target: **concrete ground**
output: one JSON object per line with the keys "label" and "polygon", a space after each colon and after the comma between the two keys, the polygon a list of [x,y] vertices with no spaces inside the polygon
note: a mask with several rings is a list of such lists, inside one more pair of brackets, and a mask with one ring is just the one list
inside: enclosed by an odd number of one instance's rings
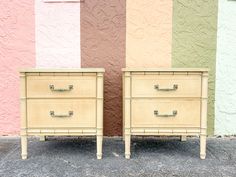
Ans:
{"label": "concrete ground", "polygon": [[37,177],[42,177],[87,176],[119,176],[123,177],[128,176],[158,176],[177,177],[181,176],[185,177],[190,176],[223,177],[236,177],[236,138],[208,138],[207,143],[207,156],[206,160],[199,160],[199,140],[196,138],[191,138],[186,142],[180,142],[178,138],[139,138],[132,139],[132,156],[130,160],[124,159],[124,142],[119,138],[105,138],[103,149],[103,160],[96,160],[96,143],[95,138],[80,138],[72,137],[64,138],[60,137],[56,138],[50,136],[47,142],[39,142],[39,138],[30,138],[28,145],[28,160],[21,160],[20,155],[20,139],[17,137],[0,137],[0,177],[15,177],[22,176]]}

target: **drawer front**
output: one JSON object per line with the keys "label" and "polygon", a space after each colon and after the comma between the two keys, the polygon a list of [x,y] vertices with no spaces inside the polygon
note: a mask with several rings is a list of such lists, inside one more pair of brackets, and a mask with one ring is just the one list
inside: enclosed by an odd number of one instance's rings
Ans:
{"label": "drawer front", "polygon": [[132,76],[132,97],[201,97],[201,76],[199,75],[134,75],[136,76]]}
{"label": "drawer front", "polygon": [[45,97],[52,98],[57,98],[62,97],[66,98],[71,97],[96,97],[96,77],[94,76],[69,76],[71,77],[65,76],[28,76],[27,79],[27,97],[30,98],[47,98]]}
{"label": "drawer front", "polygon": [[200,100],[183,101],[175,100],[166,100],[160,99],[162,100],[152,99],[133,99],[131,105],[132,112],[131,115],[131,121],[132,127],[200,127]]}
{"label": "drawer front", "polygon": [[29,128],[56,128],[63,127],[61,128],[68,127],[96,127],[96,99],[82,99],[78,100],[74,99],[36,99],[32,99],[27,101],[27,122]]}

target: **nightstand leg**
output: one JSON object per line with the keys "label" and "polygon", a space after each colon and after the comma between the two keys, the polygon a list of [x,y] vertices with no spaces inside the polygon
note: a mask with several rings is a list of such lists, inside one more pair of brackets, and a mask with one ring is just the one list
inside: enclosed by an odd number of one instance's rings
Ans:
{"label": "nightstand leg", "polygon": [[183,135],[179,138],[181,138],[181,141],[184,141],[182,142],[187,141],[187,136]]}
{"label": "nightstand leg", "polygon": [[46,141],[46,136],[40,136],[39,139],[40,137],[40,141]]}
{"label": "nightstand leg", "polygon": [[200,157],[201,159],[205,159],[206,155],[206,135],[200,135]]}
{"label": "nightstand leg", "polygon": [[22,136],[21,137],[21,151],[22,151],[21,155],[23,160],[27,159],[27,137],[28,136],[24,135]]}
{"label": "nightstand leg", "polygon": [[123,130],[122,140],[125,141],[125,132]]}
{"label": "nightstand leg", "polygon": [[102,145],[103,137],[101,135],[97,135],[97,159],[102,159]]}
{"label": "nightstand leg", "polygon": [[126,159],[130,159],[131,154],[130,151],[131,139],[131,135],[125,135],[125,157]]}

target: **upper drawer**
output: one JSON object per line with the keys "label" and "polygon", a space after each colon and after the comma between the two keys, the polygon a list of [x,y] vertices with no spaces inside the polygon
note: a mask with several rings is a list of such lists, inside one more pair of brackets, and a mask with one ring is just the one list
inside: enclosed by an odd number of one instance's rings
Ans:
{"label": "upper drawer", "polygon": [[60,98],[81,97],[96,97],[96,77],[94,76],[28,76],[27,79],[27,97],[30,98]]}
{"label": "upper drawer", "polygon": [[201,97],[201,76],[199,75],[133,75],[132,78],[132,97]]}

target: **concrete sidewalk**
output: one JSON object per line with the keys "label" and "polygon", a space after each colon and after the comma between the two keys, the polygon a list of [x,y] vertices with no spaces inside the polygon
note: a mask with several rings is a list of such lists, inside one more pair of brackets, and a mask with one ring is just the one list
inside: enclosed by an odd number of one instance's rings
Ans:
{"label": "concrete sidewalk", "polygon": [[48,141],[40,143],[38,138],[30,138],[28,142],[28,160],[21,160],[20,155],[20,139],[17,137],[2,137],[0,140],[0,176],[13,177],[21,176],[42,177],[85,176],[123,176],[161,176],[176,177],[181,176],[185,177],[190,176],[223,177],[236,177],[236,138],[208,138],[207,145],[207,155],[206,160],[199,160],[199,140],[195,138],[188,139],[188,142],[180,142],[178,138],[165,139],[163,138],[146,138],[142,140],[141,138],[134,138],[132,142],[132,156],[130,160],[124,159],[124,144],[122,140],[118,138],[105,138],[103,148],[103,160],[96,160],[96,143],[95,138],[76,138],[78,137],[58,138],[50,137]]}

